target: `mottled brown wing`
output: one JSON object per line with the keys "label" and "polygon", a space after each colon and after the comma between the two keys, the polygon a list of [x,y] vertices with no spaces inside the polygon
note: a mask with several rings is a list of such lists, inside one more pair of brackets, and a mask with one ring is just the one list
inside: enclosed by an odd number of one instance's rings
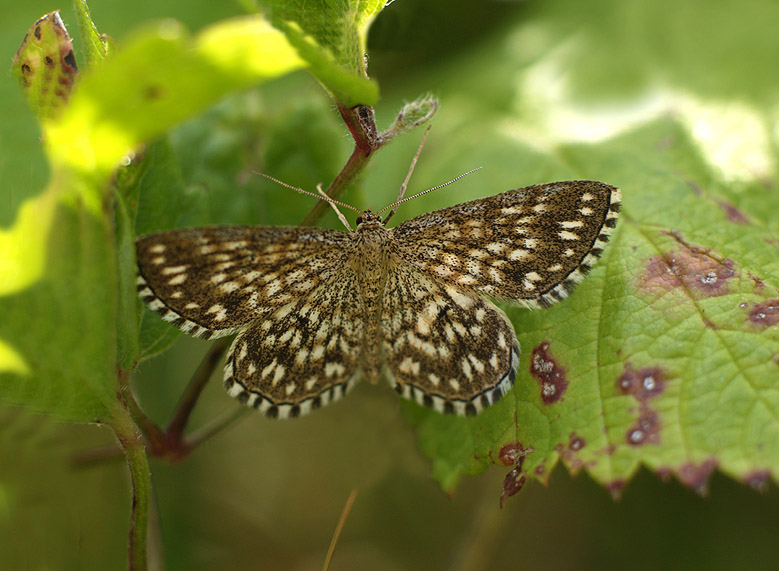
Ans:
{"label": "mottled brown wing", "polygon": [[242,325],[308,294],[340,270],[344,260],[343,251],[349,241],[349,234],[338,230],[296,227],[222,227],[175,230],[138,238],[136,245],[138,269],[137,287],[140,296],[147,306],[184,331],[196,337],[208,339],[233,334]]}
{"label": "mottled brown wing", "polygon": [[390,269],[383,299],[382,334],[387,377],[394,389],[403,396],[440,412],[462,415],[471,415],[496,402],[511,389],[517,372],[520,350],[513,328],[504,313],[491,303],[473,292],[453,284],[443,283],[399,259]]}
{"label": "mottled brown wing", "polygon": [[419,268],[440,279],[527,307],[546,307],[564,298],[585,275],[600,256],[617,222],[621,198],[620,191],[614,187],[597,181],[568,181],[531,186],[476,200],[422,215],[402,223],[393,229],[402,257]]}
{"label": "mottled brown wing", "polygon": [[358,368],[363,336],[362,304],[355,274],[348,266],[327,279],[322,281],[310,295],[280,307],[248,325],[236,338],[229,352],[225,367],[224,383],[229,394],[268,416],[282,418],[301,416],[341,398],[354,386],[361,375]]}

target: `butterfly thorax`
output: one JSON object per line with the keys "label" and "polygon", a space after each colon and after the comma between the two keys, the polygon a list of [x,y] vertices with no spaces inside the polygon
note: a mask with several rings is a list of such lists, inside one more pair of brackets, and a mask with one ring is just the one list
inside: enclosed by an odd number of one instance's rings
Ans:
{"label": "butterfly thorax", "polygon": [[381,320],[383,305],[383,295],[389,270],[393,239],[391,230],[386,229],[378,216],[366,210],[357,220],[357,228],[353,235],[355,245],[353,263],[363,304],[364,334],[361,361],[364,377],[374,383],[378,381],[381,359]]}

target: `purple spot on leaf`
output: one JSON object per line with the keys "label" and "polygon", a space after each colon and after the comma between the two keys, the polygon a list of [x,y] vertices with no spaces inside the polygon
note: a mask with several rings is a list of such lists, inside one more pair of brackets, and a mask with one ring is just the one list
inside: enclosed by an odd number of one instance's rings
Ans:
{"label": "purple spot on leaf", "polygon": [[747,319],[762,329],[775,325],[779,322],[779,299],[773,299],[762,303],[758,303],[754,304]]}
{"label": "purple spot on leaf", "polygon": [[709,480],[711,475],[717,466],[717,462],[713,459],[709,459],[700,464],[689,462],[681,465],[677,473],[680,480],[684,485],[701,495],[707,494]]}
{"label": "purple spot on leaf", "polygon": [[749,223],[749,219],[746,215],[733,205],[729,203],[723,201],[719,201],[719,206],[725,213],[728,221],[738,224],[745,224]]}
{"label": "purple spot on leaf", "polygon": [[568,384],[565,379],[565,371],[555,360],[549,351],[550,343],[545,341],[533,349],[531,358],[530,371],[531,375],[537,380],[541,389],[541,398],[545,404],[553,404],[561,399],[567,388]]}
{"label": "purple spot on leaf", "polygon": [[663,255],[650,258],[646,265],[646,270],[641,276],[637,284],[638,289],[652,295],[657,295],[667,291],[682,289],[696,295],[704,297],[716,297],[729,293],[728,280],[735,275],[734,262],[726,258],[720,261],[707,254],[704,250],[697,248],[687,248],[682,250],[671,251]]}

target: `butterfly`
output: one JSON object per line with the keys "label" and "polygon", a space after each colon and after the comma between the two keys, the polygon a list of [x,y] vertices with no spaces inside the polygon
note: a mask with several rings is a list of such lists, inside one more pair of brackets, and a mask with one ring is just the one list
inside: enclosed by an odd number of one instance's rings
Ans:
{"label": "butterfly", "polygon": [[[341,398],[363,377],[374,383],[384,376],[400,395],[443,413],[472,415],[495,403],[513,387],[519,364],[520,346],[511,323],[493,299],[528,308],[545,308],[566,297],[599,259],[620,215],[620,189],[598,181],[563,181],[516,189],[420,215],[392,227],[386,225],[398,202],[376,213],[362,211],[351,230],[285,226],[221,226],[176,230],[148,235],[137,239],[138,293],[147,306],[186,333],[205,340],[236,334],[225,363],[224,385],[231,396],[271,417],[298,417]],[[380,214],[391,207],[393,211],[382,220]]]}

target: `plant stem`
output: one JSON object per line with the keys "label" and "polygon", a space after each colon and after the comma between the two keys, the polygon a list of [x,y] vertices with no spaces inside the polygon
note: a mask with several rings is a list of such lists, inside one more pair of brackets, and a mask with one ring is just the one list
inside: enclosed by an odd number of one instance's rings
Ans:
{"label": "plant stem", "polygon": [[[332,198],[337,199],[345,190],[349,188],[360,175],[367,165],[371,157],[384,143],[383,139],[379,136],[377,132],[372,108],[363,106],[348,108],[338,105],[339,111],[355,142],[355,147],[345,166],[328,188],[326,194]],[[303,220],[301,225],[310,226],[320,219],[329,206],[324,200],[320,200]]]}
{"label": "plant stem", "polygon": [[151,477],[143,437],[131,416],[122,398],[109,423],[114,432],[127,460],[132,486],[132,503],[129,536],[129,543],[128,566],[131,571],[144,571],[148,568],[147,555],[147,542],[149,518],[149,508],[151,493]]}

